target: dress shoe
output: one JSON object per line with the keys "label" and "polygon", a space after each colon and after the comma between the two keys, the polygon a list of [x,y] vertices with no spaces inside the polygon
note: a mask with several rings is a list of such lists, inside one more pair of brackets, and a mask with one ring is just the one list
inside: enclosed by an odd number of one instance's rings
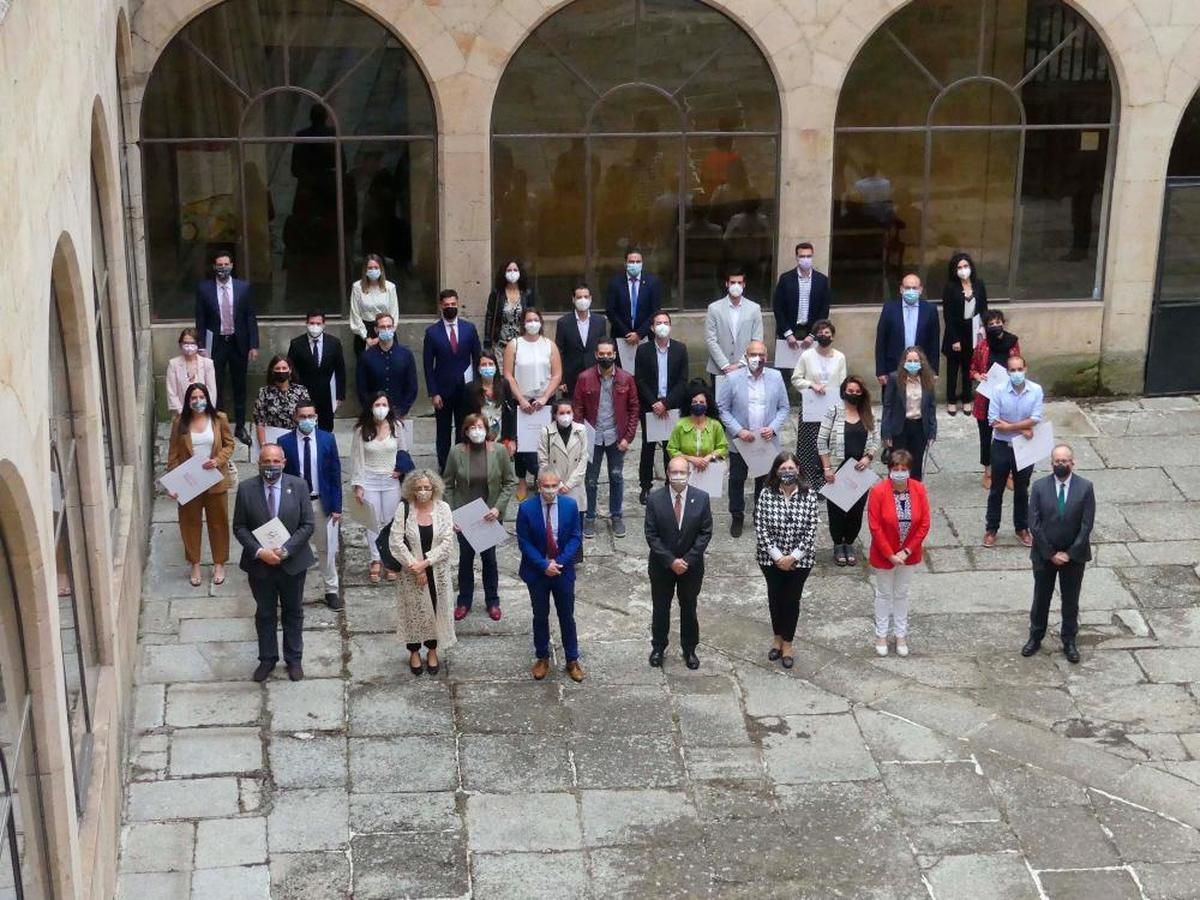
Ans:
{"label": "dress shoe", "polygon": [[639,495],[639,503],[643,506],[647,504],[647,500],[649,491],[649,488],[641,488]]}
{"label": "dress shoe", "polygon": [[650,666],[656,668],[660,668],[663,664],[664,655],[662,650],[652,650],[649,656],[649,660],[648,661]]}
{"label": "dress shoe", "polygon": [[430,664],[426,662],[425,668],[428,674],[432,676],[436,676],[440,670],[440,662],[436,664]]}
{"label": "dress shoe", "polygon": [[324,597],[324,601],[327,607],[332,610],[340,610],[344,608],[344,603],[337,592],[327,592]]}
{"label": "dress shoe", "polygon": [[584,519],[583,536],[588,539],[595,538],[596,530],[595,520],[586,518]]}
{"label": "dress shoe", "polygon": [[304,673],[302,665],[299,661],[287,663],[287,669],[290,680],[294,681],[300,681],[304,679]]}
{"label": "dress shoe", "polygon": [[535,662],[531,670],[532,677],[537,681],[543,680],[547,675],[549,668],[549,661],[545,658],[538,658]]}
{"label": "dress shoe", "polygon": [[730,532],[731,537],[738,538],[743,534],[744,517],[740,515],[736,515],[732,517]]}
{"label": "dress shoe", "polygon": [[773,648],[768,652],[767,656],[768,660],[773,662],[779,660],[782,654],[780,648]]}
{"label": "dress shoe", "polygon": [[991,548],[995,546],[996,540],[996,533],[989,531],[984,534],[982,543],[984,547]]}
{"label": "dress shoe", "polygon": [[250,437],[244,425],[240,425],[236,427],[235,438],[247,446],[251,446],[252,442]]}
{"label": "dress shoe", "polygon": [[466,618],[469,613],[469,607],[463,606],[455,606],[454,615],[455,621],[460,621]]}
{"label": "dress shoe", "polygon": [[502,613],[501,608],[497,605],[488,608],[487,612],[491,620],[498,622],[502,617]]}
{"label": "dress shoe", "polygon": [[623,538],[627,535],[627,530],[624,522],[623,517],[614,517],[611,521],[611,529],[614,537]]}
{"label": "dress shoe", "polygon": [[255,670],[252,677],[254,681],[261,683],[267,680],[275,667],[276,663],[272,662],[261,662]]}
{"label": "dress shoe", "polygon": [[1021,650],[1021,655],[1024,657],[1031,657],[1039,651],[1041,644],[1041,640],[1033,637],[1030,637]]}
{"label": "dress shoe", "polygon": [[1063,648],[1063,652],[1070,663],[1077,664],[1080,662],[1080,655],[1074,640],[1064,642]]}
{"label": "dress shoe", "polygon": [[581,666],[577,660],[571,660],[566,665],[566,672],[573,682],[578,683],[584,681],[584,672]]}
{"label": "dress shoe", "polygon": [[1028,530],[1016,530],[1016,535],[1023,545],[1027,547],[1032,547],[1033,543],[1032,536]]}
{"label": "dress shoe", "polygon": [[690,653],[684,654],[683,658],[688,669],[695,670],[699,668],[700,662],[696,654],[694,652]]}
{"label": "dress shoe", "polygon": [[782,656],[780,661],[783,668],[786,669],[792,669],[794,665],[794,658],[789,655]]}

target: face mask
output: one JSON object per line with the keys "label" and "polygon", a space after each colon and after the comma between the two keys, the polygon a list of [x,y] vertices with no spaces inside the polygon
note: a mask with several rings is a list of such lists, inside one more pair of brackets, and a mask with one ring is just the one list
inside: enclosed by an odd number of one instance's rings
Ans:
{"label": "face mask", "polygon": [[454,321],[458,315],[458,307],[445,307],[442,312],[443,318],[447,321]]}
{"label": "face mask", "polygon": [[848,393],[844,395],[844,400],[847,405],[854,407],[858,407],[862,402],[862,394],[850,394]]}
{"label": "face mask", "polygon": [[986,330],[988,337],[993,340],[997,340],[1004,334],[1004,328],[1000,325],[996,325],[994,326],[988,326]]}
{"label": "face mask", "polygon": [[282,383],[288,381],[290,378],[290,371],[272,371],[271,376],[271,380],[275,383]]}
{"label": "face mask", "polygon": [[568,413],[564,414],[559,414],[556,418],[557,424],[562,428],[568,428],[574,423],[573,414]]}
{"label": "face mask", "polygon": [[795,484],[798,480],[798,471],[782,470],[778,472],[779,479],[782,484]]}
{"label": "face mask", "polygon": [[377,337],[382,343],[389,344],[393,341],[395,334],[394,330],[388,329],[384,329],[382,330],[377,330]]}
{"label": "face mask", "polygon": [[194,412],[201,413],[205,412],[207,408],[207,402],[203,399],[197,399],[190,402],[190,407]]}
{"label": "face mask", "polygon": [[372,281],[376,281],[380,279],[382,273],[379,268],[369,268],[366,270],[367,278]]}
{"label": "face mask", "polygon": [[274,483],[279,480],[283,472],[283,467],[279,465],[269,464],[264,464],[259,467],[260,474],[264,480],[270,483]]}
{"label": "face mask", "polygon": [[591,298],[589,297],[574,298],[574,307],[581,312],[585,312],[589,310],[591,305]]}
{"label": "face mask", "polygon": [[627,276],[635,278],[640,277],[643,267],[643,263],[639,262],[628,262],[626,265]]}
{"label": "face mask", "polygon": [[217,277],[223,280],[228,279],[231,275],[233,270],[231,266],[216,266],[215,270]]}
{"label": "face mask", "polygon": [[615,363],[615,357],[597,357],[597,363],[600,368],[606,370],[613,367]]}
{"label": "face mask", "polygon": [[966,280],[970,278],[971,272],[971,268],[966,266],[957,269],[957,273],[958,277],[962,280]]}
{"label": "face mask", "polygon": [[307,331],[311,338],[316,338],[322,335],[324,330],[324,324],[309,324],[307,327]]}
{"label": "face mask", "polygon": [[671,332],[671,326],[666,323],[661,323],[654,326],[654,332],[657,337],[664,340],[668,338]]}
{"label": "face mask", "polygon": [[475,444],[481,444],[484,442],[486,435],[486,429],[479,427],[473,427],[467,430],[468,439]]}
{"label": "face mask", "polygon": [[919,289],[910,289],[912,288],[902,290],[901,295],[905,303],[910,305],[914,305],[919,301],[921,293]]}
{"label": "face mask", "polygon": [[685,473],[671,473],[669,476],[669,483],[679,491],[680,491],[688,484],[689,476]]}
{"label": "face mask", "polygon": [[744,290],[744,285],[738,283],[728,284],[728,295],[732,298],[736,299],[742,297]]}
{"label": "face mask", "polygon": [[535,335],[539,334],[543,324],[537,320],[531,320],[526,322],[525,323],[525,330],[528,334]]}
{"label": "face mask", "polygon": [[706,415],[708,406],[704,403],[695,403],[690,406],[690,411],[692,415],[697,417]]}
{"label": "face mask", "polygon": [[558,496],[558,491],[557,487],[549,488],[551,487],[540,487],[540,493],[544,501],[547,503],[553,502]]}
{"label": "face mask", "polygon": [[479,367],[479,371],[482,378],[491,378],[495,376],[496,372],[495,366],[489,365],[484,365]]}
{"label": "face mask", "polygon": [[747,362],[749,369],[753,372],[759,371],[763,363],[763,357],[757,355],[747,356]]}
{"label": "face mask", "polygon": [[419,501],[426,502],[432,499],[433,495],[433,490],[428,488],[423,488],[415,490],[415,498]]}
{"label": "face mask", "polygon": [[904,363],[904,368],[906,372],[912,375],[917,375],[921,369],[921,363],[919,362],[908,361]]}
{"label": "face mask", "polygon": [[1071,464],[1065,463],[1055,463],[1052,467],[1054,474],[1059,478],[1064,480],[1071,474],[1072,468]]}
{"label": "face mask", "polygon": [[184,355],[189,356],[196,354],[198,350],[198,345],[194,343],[185,343],[180,345],[182,351]]}
{"label": "face mask", "polygon": [[521,276],[519,270],[510,270],[505,273],[506,282],[510,284],[515,284],[519,282]]}
{"label": "face mask", "polygon": [[797,257],[797,267],[803,271],[810,271],[813,266],[813,257]]}
{"label": "face mask", "polygon": [[833,337],[830,335],[826,335],[822,334],[815,337],[815,340],[818,345],[823,347],[827,347],[831,345],[833,341]]}
{"label": "face mask", "polygon": [[907,483],[910,477],[910,473],[906,470],[892,470],[889,474],[890,479],[894,482],[900,484]]}
{"label": "face mask", "polygon": [[382,421],[387,418],[390,408],[385,406],[374,406],[372,409],[372,414],[377,421]]}
{"label": "face mask", "polygon": [[1010,383],[1015,387],[1019,387],[1023,385],[1026,379],[1025,372],[1010,372],[1009,377]]}
{"label": "face mask", "polygon": [[317,423],[316,419],[310,418],[303,418],[298,421],[298,429],[302,434],[309,435],[316,429]]}

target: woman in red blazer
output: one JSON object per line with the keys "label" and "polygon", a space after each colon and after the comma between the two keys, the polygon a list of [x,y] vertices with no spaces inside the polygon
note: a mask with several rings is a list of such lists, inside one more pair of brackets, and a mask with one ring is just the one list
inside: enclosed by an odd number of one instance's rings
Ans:
{"label": "woman in red blazer", "polygon": [[869,492],[867,510],[871,542],[869,557],[875,580],[875,650],[880,657],[888,654],[889,619],[893,622],[897,654],[902,657],[908,656],[907,635],[909,590],[915,566],[922,561],[922,542],[928,534],[931,518],[926,490],[921,482],[910,478],[913,457],[906,450],[896,450],[890,455],[889,478],[876,484]]}

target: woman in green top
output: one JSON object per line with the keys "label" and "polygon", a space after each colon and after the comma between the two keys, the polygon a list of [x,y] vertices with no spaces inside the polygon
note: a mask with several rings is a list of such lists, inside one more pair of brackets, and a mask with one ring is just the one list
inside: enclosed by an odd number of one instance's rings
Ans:
{"label": "woman in green top", "polygon": [[710,462],[726,458],[728,453],[727,439],[724,428],[717,417],[709,418],[709,411],[716,412],[716,405],[706,384],[700,381],[693,381],[689,388],[691,397],[689,409],[690,416],[679,419],[671,434],[666,448],[671,458],[682,455],[695,469],[704,470]]}
{"label": "woman in green top", "polygon": [[[517,482],[511,458],[503,446],[488,439],[488,422],[481,414],[472,414],[465,417],[462,429],[464,441],[452,447],[448,456],[444,473],[447,500],[453,511],[480,498],[490,507],[486,519],[502,521]],[[474,550],[459,532],[458,597],[454,615],[456,620],[462,620],[469,612],[472,604],[474,587]],[[494,547],[480,553],[486,604],[489,616],[496,622],[501,619],[496,552]]]}

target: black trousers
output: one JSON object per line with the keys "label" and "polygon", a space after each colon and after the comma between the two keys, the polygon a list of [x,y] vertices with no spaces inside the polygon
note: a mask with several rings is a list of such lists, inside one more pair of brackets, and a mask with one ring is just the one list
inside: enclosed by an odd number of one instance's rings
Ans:
{"label": "black trousers", "polygon": [[1061,636],[1064,643],[1074,639],[1078,630],[1079,599],[1086,563],[1073,561],[1061,566],[1048,563],[1033,568],[1034,594],[1030,617],[1030,637],[1039,640],[1044,639],[1056,580],[1057,579],[1061,595],[1062,619]]}
{"label": "black trousers", "polygon": [[850,510],[845,511],[832,502],[827,501],[829,524],[829,531],[834,545],[852,545],[857,539],[861,531],[867,497],[865,493]]}
{"label": "black trousers", "polygon": [[1013,523],[1015,531],[1023,531],[1028,529],[1028,489],[1033,470],[1033,465],[1017,471],[1012,443],[993,439],[991,451],[992,481],[988,495],[985,528],[987,532],[996,532],[999,528],[1007,479],[1011,473],[1014,482],[1013,513]]}
{"label": "black trousers", "polygon": [[294,575],[286,573],[282,568],[276,566],[264,573],[257,572],[249,574],[249,585],[256,603],[255,623],[258,641],[260,662],[276,663],[279,658],[277,627],[282,609],[283,657],[286,663],[301,662],[303,646],[303,613],[302,602],[306,570]]}
{"label": "black trousers", "polygon": [[447,458],[451,447],[459,435],[464,414],[462,408],[461,394],[442,397],[443,403],[441,410],[435,410],[436,434],[436,450],[439,472],[444,471]]}
{"label": "black trousers", "polygon": [[322,384],[304,384],[315,406],[318,417],[318,427],[322,430],[333,432],[334,427],[334,421],[333,398],[330,392],[329,381],[325,380]]}
{"label": "black trousers", "polygon": [[[246,418],[246,390],[248,359],[246,355],[240,353],[232,336],[215,335],[211,353],[218,392],[218,407],[229,417],[231,396],[233,401],[232,408],[234,412],[232,418],[235,428],[243,428]],[[227,388],[224,382],[224,372],[228,368],[232,388]]]}
{"label": "black trousers", "polygon": [[912,479],[923,480],[923,465],[928,442],[923,423],[921,419],[906,419],[902,431],[892,437],[892,450],[905,449],[913,456],[913,462],[910,472]]}
{"label": "black trousers", "polygon": [[947,365],[946,400],[948,404],[959,402],[968,406],[972,400],[973,391],[969,370],[973,350],[970,337],[960,341],[961,351],[948,350],[945,354]]}
{"label": "black trousers", "polygon": [[642,444],[639,462],[639,487],[646,490],[653,486],[654,474],[654,454],[656,448],[661,448],[664,470],[664,474],[669,461],[666,441],[650,442],[646,441],[646,422],[649,414],[642,413]]}
{"label": "black trousers", "polygon": [[699,629],[697,613],[698,599],[703,580],[703,569],[691,569],[682,575],[677,575],[669,569],[652,563],[648,568],[652,599],[652,618],[651,625],[652,649],[662,652],[669,646],[669,634],[672,602],[674,597],[678,596],[680,612],[680,644],[684,655],[694,653],[699,641]]}
{"label": "black trousers", "polygon": [[774,566],[761,566],[767,588],[769,609],[773,634],[790,643],[794,638],[800,610],[800,602],[805,582],[811,570],[807,568],[795,568],[786,572]]}
{"label": "black trousers", "polygon": [[984,466],[991,466],[991,447],[993,435],[993,428],[984,420],[976,419],[979,436],[980,448],[980,464]]}
{"label": "black trousers", "polygon": [[[736,452],[729,452],[729,475],[728,488],[729,492],[728,509],[732,516],[739,517],[744,516],[745,506],[744,488],[748,475],[748,468],[743,458]],[[754,502],[765,484],[765,475],[754,478]]]}

